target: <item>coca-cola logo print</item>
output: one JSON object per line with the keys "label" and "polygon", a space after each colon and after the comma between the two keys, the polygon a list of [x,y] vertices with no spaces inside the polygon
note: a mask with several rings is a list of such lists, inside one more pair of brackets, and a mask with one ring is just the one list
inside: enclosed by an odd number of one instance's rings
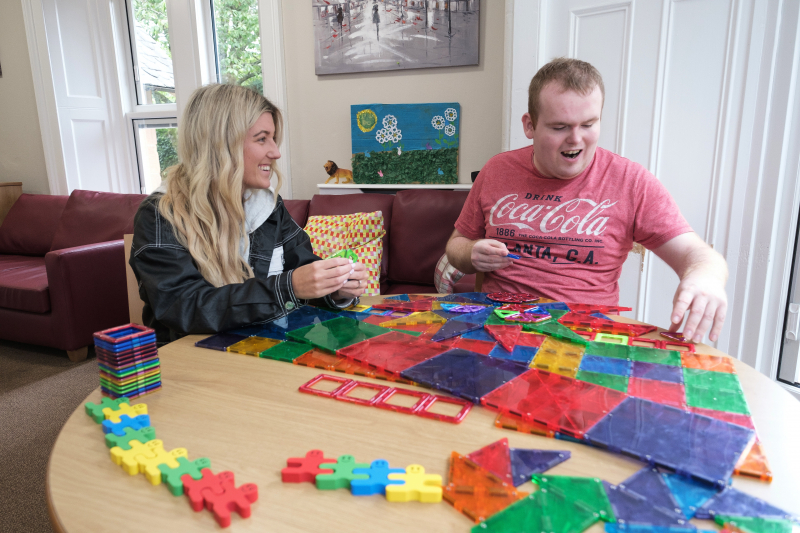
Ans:
{"label": "coca-cola logo print", "polygon": [[489,225],[494,227],[507,226],[514,226],[518,228],[546,233],[558,232],[565,234],[574,231],[577,235],[598,236],[604,233],[609,216],[605,216],[605,211],[618,203],[608,199],[598,202],[585,198],[577,198],[565,201],[555,206],[536,203],[517,202],[520,195],[512,193],[500,198],[490,210]]}

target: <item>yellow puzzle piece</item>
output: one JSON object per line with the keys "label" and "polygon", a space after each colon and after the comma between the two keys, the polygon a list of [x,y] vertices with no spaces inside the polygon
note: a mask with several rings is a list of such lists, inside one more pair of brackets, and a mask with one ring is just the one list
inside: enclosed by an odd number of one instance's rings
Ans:
{"label": "yellow puzzle piece", "polygon": [[442,499],[442,479],[440,475],[434,474],[425,474],[425,468],[420,465],[409,465],[406,469],[406,474],[388,474],[389,480],[403,480],[405,483],[401,485],[386,485],[386,500],[393,502],[400,502],[419,501],[425,503],[439,503]]}
{"label": "yellow puzzle piece", "polygon": [[176,468],[180,466],[177,460],[178,457],[188,458],[188,451],[184,448],[177,448],[168,452],[163,449],[163,441],[155,439],[143,444],[136,440],[130,440],[131,450],[124,450],[119,447],[113,447],[110,451],[111,457],[115,464],[121,465],[129,475],[135,475],[141,472],[145,473],[146,477],[151,484],[156,485],[161,484],[161,472],[157,465],[165,464],[172,468]]}
{"label": "yellow puzzle piece", "polygon": [[145,404],[139,404],[132,406],[125,403],[119,404],[119,409],[115,410],[109,407],[103,409],[102,411],[106,419],[114,423],[120,423],[120,415],[127,415],[132,418],[144,414],[148,414],[147,405]]}
{"label": "yellow puzzle piece", "polygon": [[[151,450],[150,443],[155,441],[149,441],[144,444],[139,441],[134,439],[129,441],[130,449],[124,450],[118,446],[112,447],[110,451],[111,458],[114,463],[123,467],[126,472],[131,475],[136,475],[139,471],[137,456],[141,455],[151,457],[155,456]],[[163,446],[162,441],[159,440],[158,443]]]}

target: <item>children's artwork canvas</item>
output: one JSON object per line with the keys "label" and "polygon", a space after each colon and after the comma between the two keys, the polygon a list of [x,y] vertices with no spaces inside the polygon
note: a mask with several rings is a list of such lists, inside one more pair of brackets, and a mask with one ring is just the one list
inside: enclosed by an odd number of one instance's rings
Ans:
{"label": "children's artwork canvas", "polygon": [[480,0],[311,0],[315,45],[315,71],[316,75],[471,65],[477,65],[479,61],[479,38]]}
{"label": "children's artwork canvas", "polygon": [[421,104],[375,104],[351,106],[352,167],[354,182],[364,184],[453,184],[458,182],[458,160],[460,107],[459,103],[425,103]]}

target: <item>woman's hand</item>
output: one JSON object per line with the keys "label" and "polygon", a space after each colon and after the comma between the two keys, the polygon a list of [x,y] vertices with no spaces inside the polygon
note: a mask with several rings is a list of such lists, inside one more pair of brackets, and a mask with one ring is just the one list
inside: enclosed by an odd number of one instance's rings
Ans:
{"label": "woman's hand", "polygon": [[331,295],[334,300],[347,300],[359,297],[365,292],[368,275],[365,265],[358,263],[353,263],[353,270],[345,284],[335,293]]}
{"label": "woman's hand", "polygon": [[[351,279],[358,280],[356,266],[360,267],[360,275],[366,280],[366,269],[359,263],[354,263],[350,260],[345,258],[332,258],[311,263],[295,269],[292,276],[292,284],[296,297],[302,299],[308,299],[319,298],[338,291],[347,285],[351,287],[358,287],[358,282],[347,282]],[[360,284],[364,286],[364,280]],[[360,290],[359,294],[364,292]]]}

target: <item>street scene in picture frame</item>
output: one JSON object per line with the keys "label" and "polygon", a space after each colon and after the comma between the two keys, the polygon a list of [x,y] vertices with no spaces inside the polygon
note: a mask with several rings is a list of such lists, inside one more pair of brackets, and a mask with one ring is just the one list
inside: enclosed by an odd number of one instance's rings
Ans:
{"label": "street scene in picture frame", "polygon": [[480,0],[311,0],[315,43],[315,71],[316,75],[455,66],[477,65],[479,61],[479,40]]}
{"label": "street scene in picture frame", "polygon": [[461,110],[459,103],[447,103],[351,105],[352,166],[354,183],[366,184],[458,184],[459,127]]}

